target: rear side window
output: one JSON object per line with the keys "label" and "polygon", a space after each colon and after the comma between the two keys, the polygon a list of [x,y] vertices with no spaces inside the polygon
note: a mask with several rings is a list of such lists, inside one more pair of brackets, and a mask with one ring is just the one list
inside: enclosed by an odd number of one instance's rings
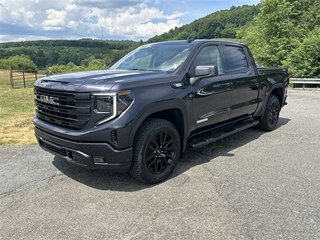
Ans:
{"label": "rear side window", "polygon": [[232,46],[224,46],[224,56],[225,54],[224,63],[224,72],[227,73],[231,73],[244,72],[248,71],[249,67],[245,53],[243,48],[242,47]]}

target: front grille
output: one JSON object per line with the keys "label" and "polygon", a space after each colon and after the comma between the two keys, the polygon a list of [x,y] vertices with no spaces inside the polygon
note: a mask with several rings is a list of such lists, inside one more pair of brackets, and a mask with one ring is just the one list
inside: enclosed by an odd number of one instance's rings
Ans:
{"label": "front grille", "polygon": [[70,92],[55,90],[51,90],[35,87],[34,91],[35,93],[36,116],[40,119],[44,121],[60,127],[71,129],[78,130],[82,129],[89,120],[91,115],[91,97],[90,93],[80,93]]}
{"label": "front grille", "polygon": [[55,146],[42,141],[41,141],[40,145],[45,148],[52,151],[53,152],[63,156],[67,156],[67,151],[64,149],[56,147]]}

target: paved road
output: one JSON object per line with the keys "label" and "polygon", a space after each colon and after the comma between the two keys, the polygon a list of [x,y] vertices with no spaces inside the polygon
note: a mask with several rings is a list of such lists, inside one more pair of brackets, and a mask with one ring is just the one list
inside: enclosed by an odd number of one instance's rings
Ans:
{"label": "paved road", "polygon": [[158,185],[144,185],[132,179],[129,175],[82,169],[74,166],[41,150],[37,146],[21,147],[8,147],[0,146],[0,239],[163,239],[320,239],[320,91],[294,91],[289,92],[289,104],[282,111],[278,129],[272,132],[266,133],[254,129],[250,129],[195,151],[190,151],[184,154],[173,176],[167,181]]}

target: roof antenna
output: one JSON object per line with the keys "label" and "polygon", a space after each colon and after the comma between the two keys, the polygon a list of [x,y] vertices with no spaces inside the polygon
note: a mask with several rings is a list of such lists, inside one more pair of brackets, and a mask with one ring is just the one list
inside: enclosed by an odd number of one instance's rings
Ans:
{"label": "roof antenna", "polygon": [[187,39],[187,43],[190,43],[194,41],[194,38],[193,38],[189,36]]}

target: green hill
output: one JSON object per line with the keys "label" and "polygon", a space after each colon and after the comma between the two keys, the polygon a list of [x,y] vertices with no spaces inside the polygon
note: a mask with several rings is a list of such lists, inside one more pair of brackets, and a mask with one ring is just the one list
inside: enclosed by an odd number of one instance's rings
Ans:
{"label": "green hill", "polygon": [[197,20],[189,24],[170,30],[169,32],[149,39],[148,42],[155,42],[159,41],[172,40],[187,39],[188,37],[192,37],[196,39],[201,39],[224,38],[232,39],[236,38],[236,31],[238,30],[252,20],[259,12],[259,5],[255,6],[256,5],[244,5],[237,7],[232,7],[228,10],[224,10],[218,11]]}

